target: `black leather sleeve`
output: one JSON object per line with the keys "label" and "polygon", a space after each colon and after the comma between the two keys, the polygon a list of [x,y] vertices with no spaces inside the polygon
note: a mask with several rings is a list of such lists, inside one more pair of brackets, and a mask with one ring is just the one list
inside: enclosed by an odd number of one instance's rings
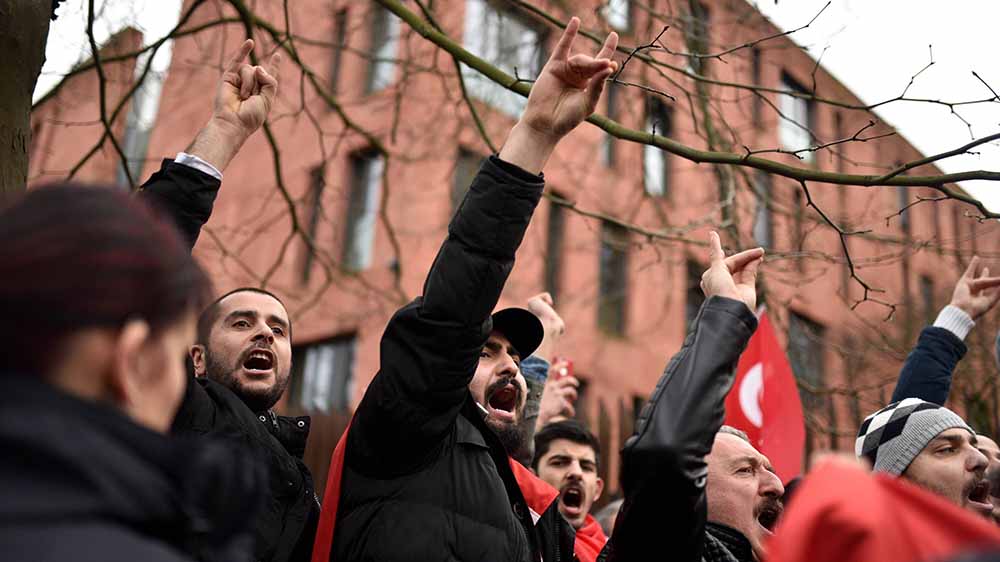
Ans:
{"label": "black leather sleeve", "polygon": [[711,450],[715,435],[723,423],[725,398],[733,383],[736,364],[757,326],[756,317],[743,302],[713,296],[705,302],[680,351],[672,358],[637,422],[635,434],[627,440],[622,452],[622,485],[625,498],[605,554],[607,561],[645,560],[650,552],[670,552],[669,559],[681,562],[696,562],[701,559],[706,519],[705,487],[707,472],[705,458]]}

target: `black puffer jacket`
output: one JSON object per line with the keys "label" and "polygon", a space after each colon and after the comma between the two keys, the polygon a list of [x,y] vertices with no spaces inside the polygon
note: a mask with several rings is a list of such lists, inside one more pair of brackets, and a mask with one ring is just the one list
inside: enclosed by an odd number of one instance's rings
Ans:
{"label": "black puffer jacket", "polygon": [[681,349],[671,360],[637,421],[635,434],[627,440],[622,451],[622,484],[625,498],[611,537],[600,559],[610,561],[669,560],[679,562],[750,562],[752,558],[749,541],[735,530],[720,525],[706,524],[707,511],[706,496],[707,465],[704,460],[711,450],[716,434],[723,423],[725,399],[733,383],[736,363],[757,327],[757,319],[744,303],[721,297],[711,297],[703,305]]}
{"label": "black puffer jacket", "polygon": [[314,491],[311,474],[302,459],[310,426],[308,417],[293,418],[276,415],[272,412],[254,413],[228,388],[213,381],[200,378],[189,381],[185,396],[173,426],[174,435],[198,438],[229,438],[247,446],[268,470],[267,493],[263,508],[253,525],[256,538],[253,560],[288,561],[309,561],[318,520],[319,504]]}
{"label": "black puffer jacket", "polygon": [[[254,413],[233,393],[223,386],[210,381],[200,379],[190,381],[173,429],[176,434],[199,437],[230,437],[251,447],[267,467],[269,473],[267,501],[263,510],[253,526],[256,531],[254,560],[270,562],[308,562],[318,520],[319,504],[314,491],[312,477],[302,458],[309,431],[310,418],[277,416],[272,411]],[[211,176],[187,166],[164,160],[161,168],[144,184],[141,196],[172,217],[192,247],[197,240],[200,230],[210,216],[220,182]]]}
{"label": "black puffer jacket", "polygon": [[338,562],[369,560],[387,562],[399,560],[534,561],[542,554],[547,562],[571,561],[574,535],[568,523],[553,509],[542,516],[543,525],[535,526],[502,444],[486,424],[468,389],[492,325],[490,317],[514,262],[514,257],[544,186],[540,178],[493,157],[484,163],[449,228],[449,233],[431,269],[421,297],[397,312],[388,324],[381,342],[380,367],[356,412],[348,436],[331,559]]}
{"label": "black puffer jacket", "polygon": [[0,557],[5,561],[74,562],[175,562],[195,559],[236,562],[249,559],[252,543],[249,524],[260,505],[263,470],[244,449],[229,443],[203,442],[187,443],[149,431],[107,406],[74,398],[30,376],[0,374],[0,446],[5,454],[0,469]]}

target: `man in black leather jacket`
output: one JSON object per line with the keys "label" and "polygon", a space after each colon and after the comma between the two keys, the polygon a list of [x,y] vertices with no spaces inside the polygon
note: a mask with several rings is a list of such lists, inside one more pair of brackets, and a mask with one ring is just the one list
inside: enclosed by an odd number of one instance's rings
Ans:
{"label": "man in black leather jacket", "polygon": [[680,351],[672,358],[638,421],[635,434],[626,442],[622,452],[622,482],[625,498],[610,540],[601,557],[606,560],[623,561],[668,559],[680,562],[714,561],[745,562],[762,558],[761,540],[769,534],[781,511],[782,485],[767,461],[737,430],[723,427],[725,399],[733,383],[736,363],[757,326],[755,279],[764,252],[759,248],[725,257],[717,233],[710,233],[710,267],[703,275],[701,285],[707,298]]}

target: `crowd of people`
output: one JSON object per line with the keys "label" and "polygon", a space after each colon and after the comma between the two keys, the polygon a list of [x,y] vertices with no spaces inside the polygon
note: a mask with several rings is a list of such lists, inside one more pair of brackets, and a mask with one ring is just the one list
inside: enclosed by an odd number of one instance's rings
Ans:
{"label": "crowd of people", "polygon": [[522,308],[495,309],[544,186],[542,170],[559,141],[593,113],[616,63],[617,34],[611,33],[595,56],[571,53],[580,22],[573,17],[534,84],[524,111],[499,152],[485,160],[451,223],[419,297],[395,312],[382,336],[379,367],[333,454],[322,502],[302,458],[310,427],[309,417],[284,417],[272,411],[290,382],[292,323],[280,297],[258,288],[240,288],[217,297],[191,250],[210,215],[226,166],[267,117],[278,90],[275,68],[247,64],[254,43],[247,39],[225,69],[210,119],[188,148],[161,166],[136,197],[102,187],[67,184],[38,187],[0,211],[0,334],[6,349],[0,355],[0,444],[6,452],[0,471],[0,546],[3,560],[82,560],[327,562],[360,560],[637,561],[986,560],[1000,552],[1000,451],[995,440],[946,407],[953,371],[966,351],[965,336],[1000,299],[1000,282],[975,257],[957,282],[951,302],[922,334],[905,362],[890,403],[859,422],[855,455],[831,454],[811,460],[809,474],[783,483],[744,432],[722,424],[737,361],[756,329],[756,276],[765,254],[759,247],[728,255],[713,231],[701,288],[706,298],[681,348],[669,361],[621,453],[621,496],[592,515],[605,490],[599,469],[601,442],[572,416],[579,383],[556,353],[565,326],[550,295],[537,295]]}

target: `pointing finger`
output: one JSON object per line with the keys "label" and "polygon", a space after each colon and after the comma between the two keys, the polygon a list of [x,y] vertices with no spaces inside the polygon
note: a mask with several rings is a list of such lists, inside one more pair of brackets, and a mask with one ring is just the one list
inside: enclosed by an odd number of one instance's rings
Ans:
{"label": "pointing finger", "polygon": [[567,25],[554,50],[550,59],[559,61],[567,59],[576,36],[580,25],[580,19],[573,16]]}
{"label": "pointing finger", "polygon": [[713,267],[717,265],[724,265],[725,256],[718,233],[714,231],[711,231],[709,237],[709,253],[710,267]]}

